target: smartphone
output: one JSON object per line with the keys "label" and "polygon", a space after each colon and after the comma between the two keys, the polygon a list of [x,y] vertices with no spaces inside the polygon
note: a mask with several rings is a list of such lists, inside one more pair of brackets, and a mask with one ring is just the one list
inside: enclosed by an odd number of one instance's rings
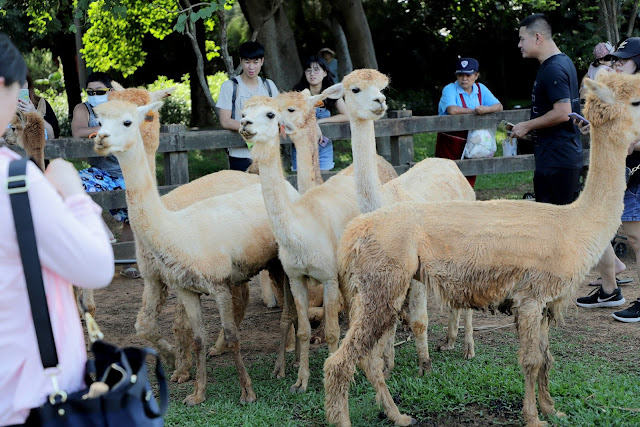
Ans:
{"label": "smartphone", "polygon": [[579,114],[575,113],[576,112],[572,112],[567,115],[570,117],[570,118],[580,120],[578,121],[583,121],[584,123],[589,124],[590,122],[585,118]]}
{"label": "smartphone", "polygon": [[22,102],[28,103],[29,101],[29,90],[25,88],[21,88],[18,95],[18,99],[24,101]]}

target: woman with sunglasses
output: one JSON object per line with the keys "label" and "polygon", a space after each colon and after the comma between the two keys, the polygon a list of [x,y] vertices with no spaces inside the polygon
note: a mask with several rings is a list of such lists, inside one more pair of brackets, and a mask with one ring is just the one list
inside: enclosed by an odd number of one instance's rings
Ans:
{"label": "woman with sunglasses", "polygon": [[[75,106],[71,125],[73,138],[87,138],[101,128],[93,108],[107,101],[109,93],[112,89],[112,78],[104,72],[94,72],[88,76],[86,92],[89,100]],[[125,189],[125,184],[121,169],[117,159],[113,154],[106,157],[99,156],[87,158],[91,167],[79,171],[82,182],[86,192],[95,192]],[[123,223],[120,241],[132,241],[134,237],[129,222],[127,209],[117,209],[109,211],[114,218]],[[125,277],[135,279],[140,277],[140,273],[136,268],[129,265],[124,265],[120,273]]]}
{"label": "woman with sunglasses", "polygon": [[[300,80],[293,88],[294,91],[301,91],[305,89],[309,89],[312,95],[316,95],[334,84],[334,77],[330,70],[325,60],[320,56],[315,55],[308,58],[303,65],[305,70]],[[324,101],[324,105],[316,108],[316,116],[318,124],[334,122],[343,122],[348,121],[346,106],[341,98],[337,100],[328,99]],[[323,136],[318,140],[319,148],[319,160],[320,170],[331,170],[335,165],[333,158],[333,146],[331,140]],[[295,147],[293,147],[291,159],[293,172],[297,170],[296,153]]]}
{"label": "woman with sunglasses", "polygon": [[[615,275],[626,269],[624,265],[616,256],[611,245],[607,245],[604,253],[597,266],[600,273],[601,279],[591,284],[598,286],[588,296],[577,298],[577,305],[585,308],[614,307],[623,305],[626,301],[618,285],[625,282],[617,280]],[[627,156],[626,165],[628,171],[636,170],[629,178],[624,197],[624,209],[621,220],[623,228],[629,243],[635,252],[638,276],[640,279],[640,141],[635,147],[633,152]],[[611,54],[613,58],[612,68],[616,72],[630,74],[640,73],[640,37],[631,37],[620,43],[617,50]],[[613,318],[624,323],[640,322],[640,297],[626,309],[612,313]],[[587,124],[577,120],[573,122],[580,128],[581,133],[588,133],[591,126]]]}

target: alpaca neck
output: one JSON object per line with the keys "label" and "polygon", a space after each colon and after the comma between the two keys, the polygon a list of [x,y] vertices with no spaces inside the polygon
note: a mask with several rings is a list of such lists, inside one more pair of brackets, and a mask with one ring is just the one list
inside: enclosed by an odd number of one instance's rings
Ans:
{"label": "alpaca neck", "polygon": [[28,134],[29,141],[22,140],[22,147],[25,151],[27,157],[32,158],[35,164],[43,171],[45,170],[45,161],[44,148],[46,143],[45,132],[44,119],[38,118],[38,120],[34,120],[27,124],[24,129],[23,136],[25,138]]}
{"label": "alpaca neck", "polygon": [[375,144],[374,124],[372,120],[351,119],[350,124],[352,143],[354,173],[356,181],[356,185],[359,209],[363,213],[371,212],[379,208],[383,205],[383,200],[382,185],[377,172],[377,162]]}
{"label": "alpaca neck", "polygon": [[252,157],[258,160],[259,168],[259,176],[266,210],[270,220],[276,238],[279,243],[288,237],[286,232],[295,219],[292,209],[292,202],[288,197],[289,192],[287,188],[280,157],[279,139],[271,148],[264,144],[257,143],[252,149]]}
{"label": "alpaca neck", "polygon": [[590,229],[595,233],[600,232],[606,242],[614,235],[619,225],[623,207],[623,196],[626,186],[624,168],[620,167],[624,163],[627,153],[625,149],[606,142],[613,138],[625,138],[614,131],[614,127],[607,126],[592,128],[591,133],[590,167],[584,188],[579,198],[574,204],[575,221],[584,228],[587,224],[591,223]]}
{"label": "alpaca neck", "polygon": [[297,155],[297,187],[299,192],[303,194],[308,190],[324,182],[321,175],[319,164],[318,136],[316,123],[314,119],[312,126],[299,130],[290,137],[296,149]]}
{"label": "alpaca neck", "polygon": [[137,134],[138,141],[127,151],[114,153],[118,159],[126,185],[126,192],[128,212],[132,222],[135,224],[148,224],[165,218],[166,209],[162,202],[158,193],[155,177],[151,172],[150,167],[141,167],[141,165],[147,165],[149,160],[143,148],[142,138]]}

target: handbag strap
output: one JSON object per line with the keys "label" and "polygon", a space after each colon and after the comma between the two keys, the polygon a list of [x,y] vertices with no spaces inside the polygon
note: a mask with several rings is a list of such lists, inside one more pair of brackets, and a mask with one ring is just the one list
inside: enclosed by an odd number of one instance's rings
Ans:
{"label": "handbag strap", "polygon": [[28,194],[29,182],[26,175],[27,158],[23,157],[12,161],[9,166],[9,173],[7,181],[7,190],[9,194],[12,207],[14,221],[31,309],[42,364],[45,369],[58,366],[57,351],[50,321],[49,312],[43,282],[41,266],[38,254],[36,240]]}

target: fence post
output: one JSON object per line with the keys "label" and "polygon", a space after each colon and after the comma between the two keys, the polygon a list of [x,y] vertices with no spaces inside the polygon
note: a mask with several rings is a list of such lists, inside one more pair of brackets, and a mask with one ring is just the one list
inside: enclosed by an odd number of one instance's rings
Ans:
{"label": "fence post", "polygon": [[[407,165],[411,162],[413,162],[414,156],[414,146],[413,135],[400,135],[390,137],[390,142],[391,164],[395,166],[398,165]],[[407,118],[412,117],[412,110],[393,110],[389,112],[389,119],[400,118]]]}
{"label": "fence post", "polygon": [[[177,185],[189,183],[188,156],[188,151],[177,151],[175,152],[168,152],[164,154],[164,171],[165,185]],[[174,134],[174,138],[179,138],[178,134],[182,132],[186,131],[186,126],[181,124],[171,124],[161,126],[161,133],[167,133]]]}

